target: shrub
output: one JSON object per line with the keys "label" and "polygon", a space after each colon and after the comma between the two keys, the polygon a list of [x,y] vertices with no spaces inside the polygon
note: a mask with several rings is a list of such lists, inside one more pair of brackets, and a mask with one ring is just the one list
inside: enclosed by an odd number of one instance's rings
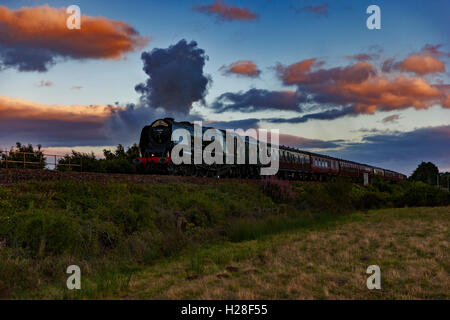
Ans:
{"label": "shrub", "polygon": [[279,203],[288,202],[295,199],[295,195],[290,182],[286,180],[280,180],[275,177],[272,177],[261,180],[261,184],[263,193],[270,197],[274,202]]}

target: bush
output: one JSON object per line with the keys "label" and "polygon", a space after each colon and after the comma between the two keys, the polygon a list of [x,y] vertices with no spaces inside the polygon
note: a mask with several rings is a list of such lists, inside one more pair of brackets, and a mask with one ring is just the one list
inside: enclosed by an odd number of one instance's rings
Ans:
{"label": "bush", "polygon": [[67,166],[59,166],[57,170],[64,171],[69,171],[67,170],[78,171],[82,170],[85,172],[116,173],[121,173],[132,174],[138,172],[137,166],[133,163],[133,159],[139,157],[139,148],[135,143],[125,151],[124,147],[119,144],[115,151],[103,150],[104,159],[100,159],[95,156],[94,153],[83,153],[72,150],[72,154],[67,154],[57,162],[60,164],[68,165],[70,163],[76,165],[82,165],[82,167],[76,166],[70,168]]}
{"label": "bush", "polygon": [[279,203],[288,202],[295,199],[295,195],[290,182],[286,180],[281,180],[274,177],[271,177],[261,180],[261,184],[263,193],[270,197],[274,202]]}
{"label": "bush", "polygon": [[405,206],[444,206],[450,204],[450,193],[448,192],[426,184],[422,182],[412,182],[406,186],[404,193],[401,199],[401,203]]}
{"label": "bush", "polygon": [[346,178],[340,178],[327,183],[309,183],[299,182],[295,184],[297,192],[296,207],[301,210],[308,209],[317,214],[324,213],[330,213],[341,214],[353,210],[354,208],[352,204],[351,194],[353,185]]}

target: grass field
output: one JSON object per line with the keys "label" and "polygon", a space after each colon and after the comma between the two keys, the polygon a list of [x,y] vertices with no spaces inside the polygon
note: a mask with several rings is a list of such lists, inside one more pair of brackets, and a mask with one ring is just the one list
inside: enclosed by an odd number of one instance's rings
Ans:
{"label": "grass field", "polygon": [[[127,290],[110,298],[153,299],[448,299],[450,294],[450,270],[449,241],[450,207],[435,208],[420,208],[386,209],[354,214],[333,225],[289,231],[255,240],[236,243],[225,243],[195,250],[177,259],[165,261],[134,275]],[[382,290],[368,290],[366,286],[366,268],[373,264],[381,267]]]}
{"label": "grass field", "polygon": [[[158,177],[118,176],[113,179],[103,175],[85,175],[81,181],[77,175],[47,175],[45,181],[36,181],[35,175],[21,174],[19,179],[11,179],[8,172],[8,182],[0,186],[0,299],[73,299],[134,298],[182,299],[235,298],[299,299],[304,298],[448,298],[449,259],[448,254],[450,193],[419,183],[393,184],[378,182],[367,188],[344,181],[312,183],[280,181],[192,180],[173,180]],[[368,291],[365,285],[366,267],[372,264],[380,265],[382,273],[382,291]],[[82,289],[71,291],[66,288],[67,266],[76,264],[82,271]]]}

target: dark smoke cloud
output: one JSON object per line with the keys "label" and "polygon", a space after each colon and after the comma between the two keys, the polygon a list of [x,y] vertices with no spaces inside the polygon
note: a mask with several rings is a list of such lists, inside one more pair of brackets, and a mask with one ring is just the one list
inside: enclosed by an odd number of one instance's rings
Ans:
{"label": "dark smoke cloud", "polygon": [[141,102],[145,105],[155,109],[160,107],[169,113],[177,112],[183,114],[189,114],[192,104],[197,101],[203,102],[204,96],[206,95],[208,84],[211,80],[208,76],[204,75],[203,70],[207,57],[204,50],[197,47],[197,43],[194,40],[189,43],[184,39],[166,49],[156,48],[149,52],[143,52],[141,57],[144,63],[144,71],[149,77],[145,83],[138,84],[134,89],[141,94]]}
{"label": "dark smoke cloud", "polygon": [[201,116],[190,113],[193,102],[199,101],[203,103],[203,99],[207,92],[208,83],[212,80],[202,72],[205,62],[208,58],[203,50],[197,47],[197,43],[193,41],[189,43],[184,39],[168,48],[156,48],[149,52],[143,52],[141,56],[144,64],[143,70],[149,77],[145,83],[138,84],[134,89],[141,94],[140,100],[137,104],[129,103],[123,108],[115,110],[106,124],[106,129],[115,140],[125,144],[135,142],[142,128],[159,118],[172,117],[177,120],[190,121],[203,120]]}
{"label": "dark smoke cloud", "polygon": [[297,92],[293,91],[272,91],[261,89],[251,89],[247,91],[235,93],[231,92],[224,93],[217,98],[211,106],[216,112],[221,113],[228,111],[255,112],[265,110],[274,110],[301,111],[299,104],[305,101],[304,96]]}

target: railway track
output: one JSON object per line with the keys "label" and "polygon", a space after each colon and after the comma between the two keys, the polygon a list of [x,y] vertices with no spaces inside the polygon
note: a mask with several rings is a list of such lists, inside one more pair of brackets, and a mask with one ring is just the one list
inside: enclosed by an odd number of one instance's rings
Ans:
{"label": "railway track", "polygon": [[82,182],[89,181],[102,183],[115,182],[124,182],[149,184],[166,183],[181,183],[204,184],[212,184],[224,182],[229,182],[233,180],[241,182],[249,182],[257,180],[245,179],[225,179],[209,178],[185,176],[157,175],[123,174],[102,173],[84,172],[74,172],[34,169],[18,168],[10,169],[0,168],[0,185],[5,185],[24,182],[35,181],[77,181]]}

